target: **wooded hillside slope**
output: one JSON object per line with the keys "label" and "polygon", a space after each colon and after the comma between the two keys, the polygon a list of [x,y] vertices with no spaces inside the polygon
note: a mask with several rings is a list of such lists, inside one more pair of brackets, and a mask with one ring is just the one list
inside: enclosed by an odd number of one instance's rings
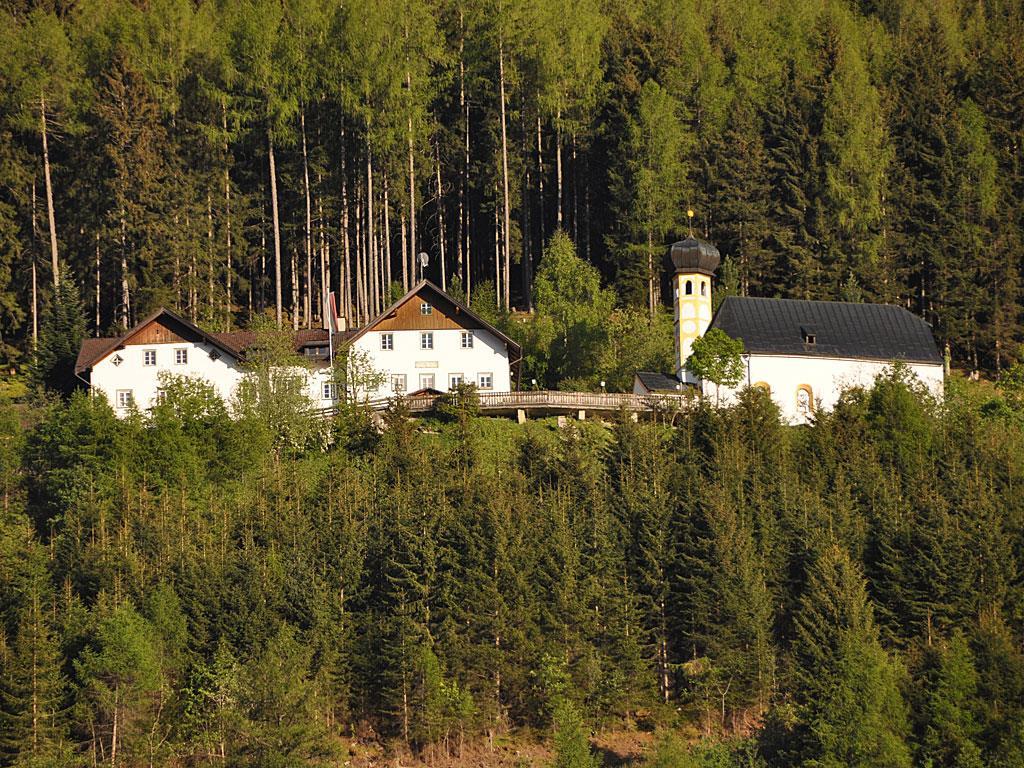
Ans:
{"label": "wooded hillside slope", "polygon": [[206,387],[178,382],[148,416],[118,420],[103,400],[82,395],[17,416],[9,405],[0,410],[0,765],[337,766],[348,760],[354,737],[433,762],[473,744],[478,755],[517,732],[552,733],[560,768],[593,768],[587,738],[592,728],[658,728],[709,738],[692,756],[679,743],[663,743],[651,764],[665,768],[745,766],[1014,767],[1024,764],[1024,493],[1024,382],[994,397],[954,379],[944,406],[933,404],[897,371],[804,428],[784,427],[765,393],[754,388],[728,411],[698,405],[672,429],[651,423],[514,423],[476,418],[469,397],[434,420],[411,421],[397,407],[380,435],[359,409],[345,410],[334,423],[291,420],[275,407],[231,420]]}

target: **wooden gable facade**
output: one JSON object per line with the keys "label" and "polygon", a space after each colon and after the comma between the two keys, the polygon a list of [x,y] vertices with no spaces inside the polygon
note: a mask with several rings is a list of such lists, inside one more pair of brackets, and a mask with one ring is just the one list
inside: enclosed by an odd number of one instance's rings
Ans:
{"label": "wooden gable facade", "polygon": [[[447,296],[428,283],[423,283],[416,292],[412,292],[388,311],[373,324],[373,331],[395,331],[412,330],[419,331],[442,330],[477,330],[487,327],[474,315],[466,311]],[[423,304],[429,305],[430,311],[424,313]]]}
{"label": "wooden gable facade", "polygon": [[122,346],[142,346],[156,344],[179,343],[200,343],[205,340],[204,335],[178,321],[167,313],[163,313],[138,328],[122,339]]}

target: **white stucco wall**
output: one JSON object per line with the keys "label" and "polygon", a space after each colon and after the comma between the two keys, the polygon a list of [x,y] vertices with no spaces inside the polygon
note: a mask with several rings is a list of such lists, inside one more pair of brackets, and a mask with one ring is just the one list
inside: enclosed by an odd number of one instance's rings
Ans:
{"label": "white stucco wall", "polygon": [[[105,396],[118,415],[124,415],[130,410],[118,404],[118,391],[130,391],[136,407],[143,412],[155,405],[160,384],[161,373],[203,380],[212,385],[226,404],[231,405],[238,384],[245,376],[236,359],[218,348],[218,359],[212,359],[209,353],[216,348],[206,343],[180,342],[174,343],[139,345],[131,344],[108,355],[93,366],[89,380],[93,391]],[[296,369],[306,380],[305,387],[307,395],[317,407],[327,407],[333,404],[332,400],[324,398],[322,384],[330,379],[330,371],[324,364],[310,370]],[[144,366],[144,353],[147,349],[156,351],[156,366]],[[186,349],[188,353],[187,364],[177,364],[175,351],[179,349]],[[120,356],[122,363],[114,365],[114,356]]]}
{"label": "white stucco wall", "polygon": [[[779,406],[783,420],[795,424],[807,421],[798,407],[798,391],[803,385],[811,388],[814,409],[832,409],[842,391],[852,387],[870,387],[877,376],[883,373],[892,364],[880,361],[817,357],[759,355],[743,356],[747,372],[742,383],[735,388],[722,387],[719,396],[723,405],[732,402],[739,389],[762,382],[769,384],[772,400]],[[914,363],[907,366],[937,399],[943,397],[944,373],[942,364],[928,365]],[[716,386],[709,382],[702,382],[704,395],[714,399]]]}
{"label": "white stucco wall", "polygon": [[[370,331],[355,341],[355,347],[367,354],[374,369],[386,375],[384,384],[376,393],[367,393],[371,399],[392,397],[395,393],[392,387],[392,375],[406,375],[406,391],[412,392],[422,388],[421,375],[434,375],[433,388],[442,391],[449,390],[451,376],[461,374],[466,382],[479,384],[480,373],[492,374],[492,388],[484,391],[507,392],[512,388],[509,360],[505,342],[490,332],[482,329],[475,329],[472,349],[463,349],[461,345],[461,331],[457,329],[433,330],[433,350],[421,350],[421,330]],[[393,334],[393,350],[381,350],[381,336],[386,333]]]}

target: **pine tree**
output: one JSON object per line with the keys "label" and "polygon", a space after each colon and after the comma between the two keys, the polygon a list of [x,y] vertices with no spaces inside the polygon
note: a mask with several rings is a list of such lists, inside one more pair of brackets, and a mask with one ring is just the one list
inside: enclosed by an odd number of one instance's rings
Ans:
{"label": "pine tree", "polygon": [[39,342],[31,368],[32,379],[37,385],[47,387],[68,397],[77,386],[75,376],[75,363],[81,343],[85,335],[85,322],[78,290],[69,272],[65,270],[52,298],[43,311]]}
{"label": "pine tree", "polygon": [[69,764],[70,751],[64,702],[66,682],[62,674],[63,658],[55,634],[49,624],[44,601],[46,595],[43,572],[31,577],[8,660],[0,674],[0,731],[4,734],[0,741],[0,749],[11,763],[20,766],[57,766]]}
{"label": "pine tree", "polygon": [[827,545],[809,569],[806,588],[795,620],[794,657],[799,673],[794,697],[799,707],[798,736],[803,765],[840,766],[910,766],[910,754],[905,739],[908,733],[907,712],[900,691],[902,670],[880,645],[863,578],[847,553],[836,545]]}
{"label": "pine tree", "polygon": [[247,714],[236,764],[243,766],[286,766],[297,765],[328,766],[335,763],[337,748],[327,732],[320,707],[319,693],[310,675],[310,650],[296,636],[295,629],[283,624],[258,654],[246,666],[240,698]]}
{"label": "pine tree", "polygon": [[955,632],[949,640],[923,649],[922,669],[914,676],[919,679],[916,700],[913,708],[918,757],[922,764],[953,768],[979,768],[984,764],[978,744],[979,728],[972,710],[977,693],[977,675],[967,640],[961,632]]}

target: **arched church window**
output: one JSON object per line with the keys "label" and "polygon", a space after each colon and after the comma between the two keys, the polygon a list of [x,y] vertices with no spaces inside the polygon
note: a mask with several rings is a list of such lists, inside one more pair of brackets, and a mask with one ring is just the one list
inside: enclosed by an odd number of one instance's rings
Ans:
{"label": "arched church window", "polygon": [[707,294],[707,281],[702,280],[700,284],[701,297],[702,296],[706,296]]}
{"label": "arched church window", "polygon": [[693,285],[691,280],[687,280],[685,284],[685,295],[693,295]]}
{"label": "arched church window", "polygon": [[797,409],[798,414],[803,417],[808,417],[814,412],[814,406],[813,393],[811,387],[807,385],[800,385],[797,389],[796,397]]}

